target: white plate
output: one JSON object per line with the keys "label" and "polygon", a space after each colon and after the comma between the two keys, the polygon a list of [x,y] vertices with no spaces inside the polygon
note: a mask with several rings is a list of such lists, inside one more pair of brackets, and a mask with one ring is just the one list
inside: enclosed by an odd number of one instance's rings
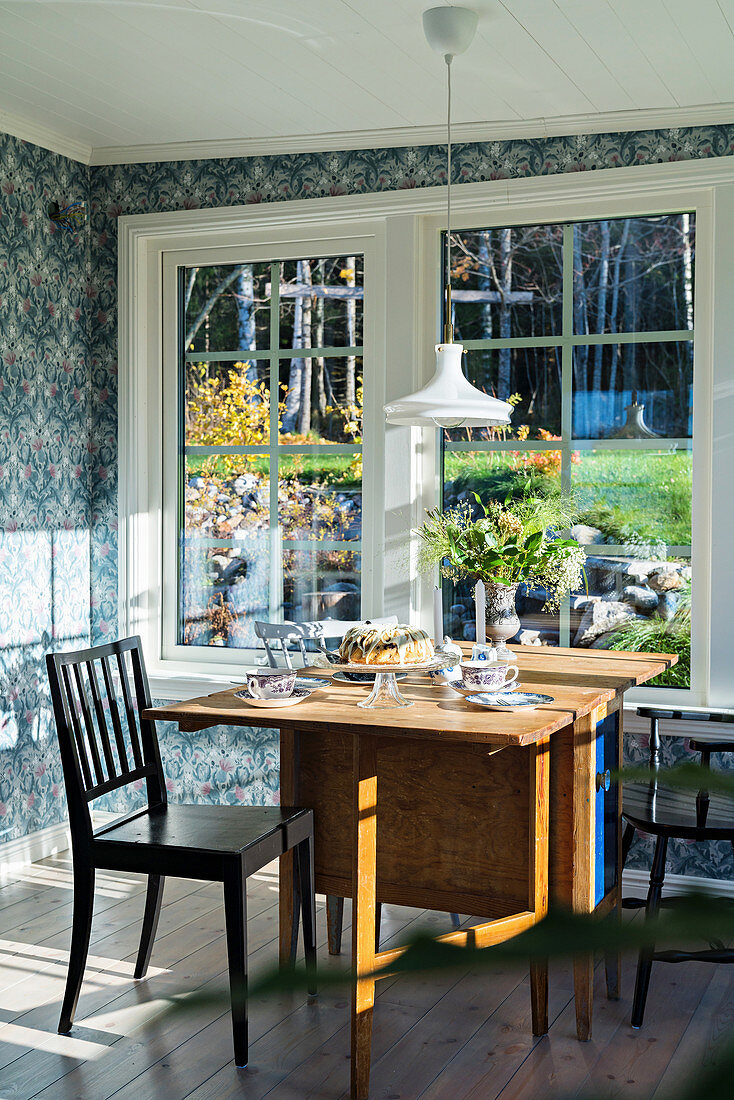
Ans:
{"label": "white plate", "polygon": [[[374,684],[375,673],[371,672],[361,672],[354,675],[364,675],[365,679],[356,679],[349,677],[342,671],[338,671],[333,674],[332,679],[341,682],[350,684],[354,686],[369,686]],[[406,677],[407,673],[403,672],[396,672],[396,680],[402,680]],[[389,670],[394,672],[394,669]]]}
{"label": "white plate", "polygon": [[291,695],[282,699],[257,699],[250,696],[246,689],[234,693],[235,697],[241,699],[248,704],[255,707],[264,708],[281,708],[293,706],[309,698],[315,692],[300,688],[295,688]]}
{"label": "white plate", "polygon": [[530,710],[542,705],[552,703],[555,698],[544,694],[518,691],[514,692],[485,692],[466,696],[468,702],[487,708],[499,710]]}
{"label": "white plate", "polygon": [[[458,681],[447,681],[448,685],[456,691],[466,696],[478,694],[485,694],[475,687],[469,688],[464,686],[460,678]],[[517,690],[522,686],[516,681],[497,691],[489,694],[505,695]]]}

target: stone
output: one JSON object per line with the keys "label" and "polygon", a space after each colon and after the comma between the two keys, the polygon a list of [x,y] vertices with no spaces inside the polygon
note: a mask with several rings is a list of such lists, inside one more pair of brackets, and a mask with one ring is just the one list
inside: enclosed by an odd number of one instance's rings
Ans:
{"label": "stone", "polygon": [[575,636],[573,643],[574,647],[590,647],[594,640],[601,635],[610,632],[636,616],[629,604],[618,601],[612,602],[599,601],[590,605],[585,612]]}
{"label": "stone", "polygon": [[635,585],[629,585],[624,588],[622,594],[622,601],[631,604],[637,611],[645,613],[651,613],[657,608],[659,600],[657,593],[649,588]]}
{"label": "stone", "polygon": [[648,577],[648,582],[651,588],[660,593],[671,591],[675,591],[683,587],[684,581],[678,572],[658,572]]}
{"label": "stone", "polygon": [[570,530],[570,537],[574,539],[581,545],[590,545],[604,542],[604,536],[601,530],[594,527],[581,524],[574,524]]}
{"label": "stone", "polygon": [[685,581],[690,581],[692,577],[692,568],[689,566],[684,566],[680,569],[679,574]]}
{"label": "stone", "polygon": [[668,591],[660,594],[658,606],[656,612],[657,617],[669,622],[674,618],[679,602],[679,597],[674,591]]}
{"label": "stone", "polygon": [[475,641],[476,637],[476,627],[474,621],[468,621],[464,623],[463,630],[463,639],[467,641]]}
{"label": "stone", "polygon": [[542,644],[540,638],[540,630],[525,629],[521,629],[518,633],[515,640],[518,644],[525,645],[539,646]]}

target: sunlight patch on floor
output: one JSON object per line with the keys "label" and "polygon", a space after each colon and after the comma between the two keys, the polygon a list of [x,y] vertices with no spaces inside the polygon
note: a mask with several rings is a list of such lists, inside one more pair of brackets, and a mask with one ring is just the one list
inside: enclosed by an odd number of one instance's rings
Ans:
{"label": "sunlight patch on floor", "polygon": [[96,1060],[109,1048],[109,1043],[97,1043],[69,1036],[11,1023],[0,1025],[0,1043],[5,1043],[46,1053],[55,1054],[86,1060]]}

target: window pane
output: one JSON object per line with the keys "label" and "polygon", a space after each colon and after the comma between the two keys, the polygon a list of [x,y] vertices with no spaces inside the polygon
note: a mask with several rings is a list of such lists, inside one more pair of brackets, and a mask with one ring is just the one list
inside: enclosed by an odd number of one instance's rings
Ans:
{"label": "window pane", "polygon": [[362,444],[363,362],[361,357],[303,357],[280,360],[281,405],[280,409],[281,441],[285,443],[347,443]]}
{"label": "window pane", "polygon": [[562,454],[559,450],[514,452],[480,451],[446,451],[444,458],[444,508],[451,508],[467,500],[475,513],[479,514],[473,495],[475,491],[485,503],[494,498],[503,502],[509,493],[519,493],[529,478],[537,489],[560,487]]}
{"label": "window pane", "polygon": [[250,359],[245,361],[225,362],[187,362],[185,369],[186,384],[185,407],[185,436],[187,445],[223,446],[227,445],[254,446],[269,442],[269,360]]}
{"label": "window pane", "polygon": [[581,509],[580,522],[599,532],[598,541],[628,546],[641,546],[643,555],[653,551],[660,542],[668,547],[691,545],[692,455],[690,451],[627,450],[621,451],[600,449],[575,451],[572,461],[572,482]]}
{"label": "window pane", "polygon": [[690,687],[691,571],[687,558],[673,558],[661,553],[659,558],[651,558],[644,552],[645,548],[629,545],[625,553],[605,555],[602,547],[587,557],[586,572],[588,591],[572,597],[570,617],[571,643],[574,647],[676,653],[680,661],[668,673],[650,682],[655,686]]}
{"label": "window pane", "polygon": [[305,454],[282,456],[279,461],[279,474],[278,513],[283,539],[349,541],[360,541],[362,532],[362,468],[361,455]]}
{"label": "window pane", "polygon": [[296,621],[310,621],[328,618],[343,620],[359,620],[361,613],[361,556],[357,551],[345,550],[318,550],[315,545],[313,549],[303,550],[283,550],[284,617]]}
{"label": "window pane", "polygon": [[693,330],[693,295],[695,240],[695,219],[693,214],[676,214],[656,217],[634,218],[584,223],[574,226],[574,334],[647,331]]}
{"label": "window pane", "polygon": [[246,539],[269,526],[269,487],[268,456],[264,454],[255,456],[186,456],[186,473],[184,524],[186,536],[196,535],[209,538]]}
{"label": "window pane", "polygon": [[308,259],[284,262],[281,266],[280,301],[280,348],[329,347],[361,346],[363,339],[363,256]]}
{"label": "window pane", "polygon": [[184,268],[182,289],[185,321],[184,350],[205,352],[261,349],[268,346],[270,333],[269,300],[270,264],[251,264]]}
{"label": "window pane", "polygon": [[665,438],[684,438],[692,436],[693,360],[693,341],[657,343],[632,343],[574,347],[573,435],[577,438],[643,438],[653,433]]}
{"label": "window pane", "polygon": [[[559,616],[555,613],[548,613],[542,610],[546,597],[544,590],[520,584],[516,599],[516,609],[521,622],[520,632],[530,632],[522,636],[522,644],[530,644],[538,640],[544,645],[558,646],[559,642]],[[467,580],[456,583],[443,579],[444,631],[454,641],[476,641],[476,622],[472,583]],[[522,685],[531,690],[530,685]]]}
{"label": "window pane", "polygon": [[563,226],[555,225],[468,231],[452,234],[452,275],[456,341],[558,335],[562,328],[562,252]]}
{"label": "window pane", "polygon": [[[561,450],[552,451],[511,453],[505,452],[477,451],[444,452],[444,510],[468,502],[475,516],[479,516],[480,510],[473,495],[475,491],[485,503],[492,499],[505,500],[509,493],[520,494],[529,478],[534,489],[560,488]],[[442,582],[446,633],[455,640],[475,640],[475,615],[472,583],[466,580],[455,583],[445,578]],[[559,645],[559,616],[542,611],[547,598],[544,590],[531,586],[521,585],[516,600],[516,605],[523,629],[529,631],[545,645]]]}
{"label": "window pane", "polygon": [[503,400],[511,400],[514,405],[511,428],[505,429],[446,429],[444,438],[448,441],[462,441],[474,439],[548,439],[561,436],[561,351],[556,348],[537,348],[523,349],[513,348],[496,350],[469,350],[463,358],[463,367],[470,382],[483,392]]}
{"label": "window pane", "polygon": [[252,622],[270,619],[269,596],[269,536],[267,531],[250,531],[234,545],[213,546],[197,538],[187,539],[183,542],[181,569],[180,644],[199,646],[251,647],[257,645]]}

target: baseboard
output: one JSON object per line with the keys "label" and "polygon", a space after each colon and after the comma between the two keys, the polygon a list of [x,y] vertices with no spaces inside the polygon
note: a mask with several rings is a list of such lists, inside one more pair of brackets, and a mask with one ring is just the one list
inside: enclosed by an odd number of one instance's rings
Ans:
{"label": "baseboard", "polygon": [[[666,876],[663,891],[663,896],[679,896],[696,890],[706,894],[722,897],[734,897],[734,881],[730,879],[713,879],[689,875],[672,874]],[[630,896],[645,897],[649,884],[649,872],[642,869],[626,869],[623,874],[623,894]]]}
{"label": "baseboard", "polygon": [[[55,854],[68,850],[70,846],[69,823],[65,821],[41,829],[24,836],[0,844],[0,885],[4,884],[26,866]],[[119,814],[106,811],[97,811],[92,814],[95,827],[105,824],[115,819]]]}

